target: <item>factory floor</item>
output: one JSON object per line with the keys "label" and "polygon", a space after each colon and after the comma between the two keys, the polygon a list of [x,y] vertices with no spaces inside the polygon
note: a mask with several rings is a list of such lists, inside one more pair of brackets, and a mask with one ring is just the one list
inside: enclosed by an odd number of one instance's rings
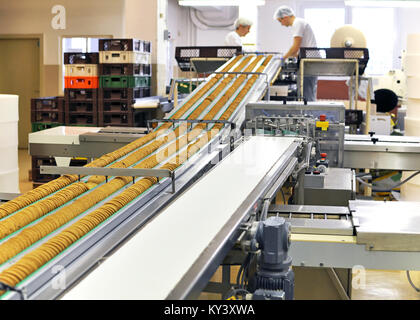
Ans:
{"label": "factory floor", "polygon": [[[353,289],[351,295],[353,300],[420,300],[420,292],[416,292],[409,283],[405,271],[366,270],[365,284],[360,286],[360,289]],[[32,189],[32,183],[29,178],[29,171],[31,168],[31,157],[28,153],[28,149],[19,149],[19,160],[20,192],[24,193]],[[420,288],[420,271],[410,272],[413,283]],[[220,295],[207,293],[202,293],[199,299],[220,299]],[[212,281],[220,282],[221,277],[221,267],[213,276]],[[238,268],[232,268],[232,281],[237,278],[235,273]]]}

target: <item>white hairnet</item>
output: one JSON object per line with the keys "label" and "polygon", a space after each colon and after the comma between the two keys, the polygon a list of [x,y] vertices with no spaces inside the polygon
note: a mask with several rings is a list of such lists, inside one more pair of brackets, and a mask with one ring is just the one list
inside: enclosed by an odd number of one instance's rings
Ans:
{"label": "white hairnet", "polygon": [[241,18],[236,19],[234,25],[235,29],[236,29],[240,26],[245,26],[243,27],[252,26],[253,22],[250,20],[249,19],[240,17]]}
{"label": "white hairnet", "polygon": [[276,11],[273,18],[276,20],[279,18],[283,18],[287,16],[293,16],[295,15],[293,10],[290,7],[286,6],[280,6]]}

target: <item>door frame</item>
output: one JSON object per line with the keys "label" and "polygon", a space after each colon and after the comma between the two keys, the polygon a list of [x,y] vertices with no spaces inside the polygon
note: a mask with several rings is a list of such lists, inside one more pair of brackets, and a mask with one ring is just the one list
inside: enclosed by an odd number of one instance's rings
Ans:
{"label": "door frame", "polygon": [[38,40],[39,42],[39,85],[39,97],[42,97],[44,94],[44,76],[45,78],[44,69],[44,35],[42,34],[0,34],[0,40]]}

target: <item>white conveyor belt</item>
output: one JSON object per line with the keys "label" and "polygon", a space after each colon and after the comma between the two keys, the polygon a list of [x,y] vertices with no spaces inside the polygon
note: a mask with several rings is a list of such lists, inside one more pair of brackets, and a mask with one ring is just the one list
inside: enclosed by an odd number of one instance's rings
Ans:
{"label": "white conveyor belt", "polygon": [[150,222],[116,252],[108,258],[61,298],[66,300],[79,299],[83,300],[96,299],[165,299],[213,239],[282,155],[296,139],[292,138],[260,137],[254,136],[239,146],[213,169],[199,180],[173,203]]}

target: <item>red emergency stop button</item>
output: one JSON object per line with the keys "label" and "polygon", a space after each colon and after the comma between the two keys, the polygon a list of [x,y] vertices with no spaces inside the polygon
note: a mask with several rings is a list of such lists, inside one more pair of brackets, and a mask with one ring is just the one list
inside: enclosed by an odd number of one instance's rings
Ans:
{"label": "red emergency stop button", "polygon": [[320,120],[321,121],[326,121],[326,115],[322,114],[322,116],[321,114],[319,118]]}
{"label": "red emergency stop button", "polygon": [[327,157],[327,153],[322,153],[320,154],[322,158],[326,158]]}

